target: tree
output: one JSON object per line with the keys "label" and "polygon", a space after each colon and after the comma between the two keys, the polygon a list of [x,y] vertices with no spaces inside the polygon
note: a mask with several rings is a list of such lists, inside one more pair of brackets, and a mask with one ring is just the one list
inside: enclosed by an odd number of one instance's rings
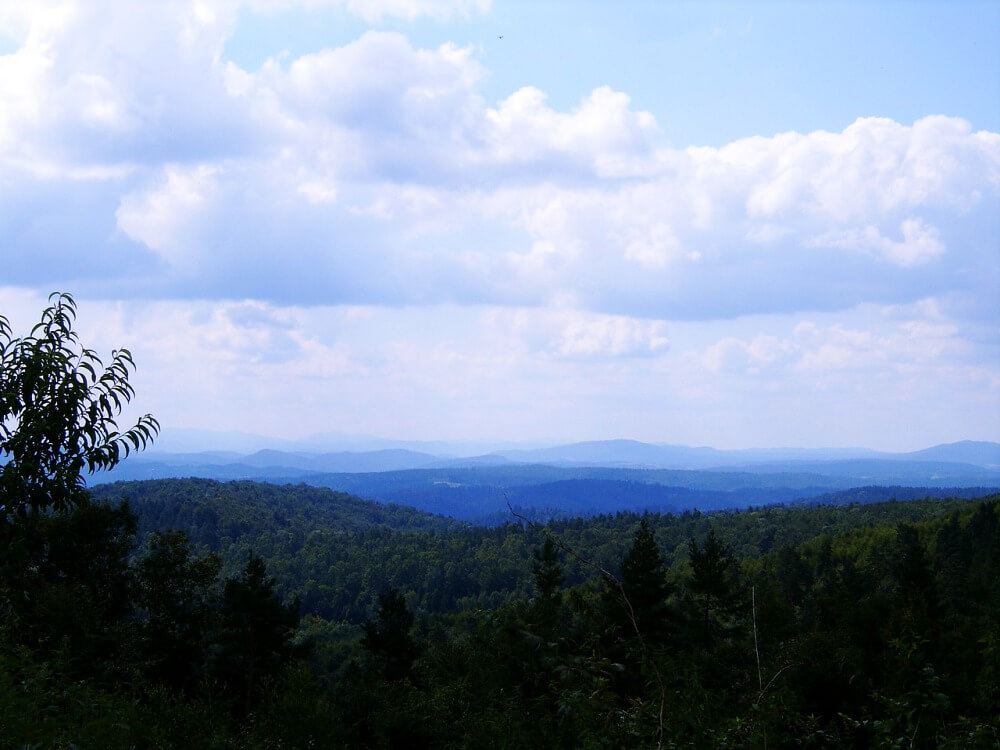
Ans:
{"label": "tree", "polygon": [[135,366],[129,349],[114,350],[107,368],[93,350],[81,346],[73,327],[76,317],[76,302],[68,293],[53,293],[39,321],[27,337],[14,337],[8,319],[0,315],[0,459],[7,459],[0,471],[0,519],[48,509],[67,510],[85,501],[85,484],[81,472],[111,469],[132,451],[145,448],[159,431],[159,423],[147,413],[125,432],[119,432],[116,419],[135,394],[128,379]]}
{"label": "tree", "polygon": [[153,532],[147,541],[147,552],[135,565],[136,590],[135,597],[144,614],[143,623],[144,644],[152,674],[173,688],[185,688],[193,684],[203,663],[203,652],[213,606],[217,597],[215,591],[221,561],[212,553],[193,555],[185,531]]}
{"label": "tree", "polygon": [[931,563],[916,527],[905,522],[897,525],[896,540],[890,567],[895,586],[895,599],[892,616],[889,623],[891,635],[902,640],[905,645],[905,661],[916,667],[919,657],[930,658],[934,655],[938,633],[939,602]]}
{"label": "tree", "polygon": [[545,601],[552,602],[557,599],[560,586],[565,582],[565,576],[558,558],[557,546],[551,537],[547,536],[542,547],[534,551],[532,567],[534,584],[538,594]]}
{"label": "tree", "polygon": [[288,604],[283,604],[275,591],[275,580],[268,576],[264,561],[251,550],[241,577],[227,579],[224,587],[221,610],[221,626],[214,661],[215,672],[228,687],[233,696],[242,695],[242,716],[248,715],[269,681],[275,678],[291,657],[291,637],[298,623],[299,602],[295,600]]}
{"label": "tree", "polygon": [[0,613],[0,620],[14,625],[10,641],[49,656],[63,650],[66,665],[76,674],[98,679],[127,660],[130,650],[127,645],[132,609],[128,555],[132,549],[137,519],[125,502],[118,507],[86,502],[69,513],[40,514],[0,524]]}
{"label": "tree", "polygon": [[730,550],[717,537],[714,528],[710,528],[703,546],[699,546],[693,536],[689,539],[692,575],[687,584],[688,591],[693,600],[695,610],[694,619],[700,629],[702,639],[710,644],[720,635],[730,628],[732,619],[739,608],[738,563]]}
{"label": "tree", "polygon": [[11,632],[11,642],[48,653],[65,647],[78,673],[96,675],[99,661],[111,669],[107,654],[121,647],[131,610],[128,562],[137,520],[125,504],[115,508],[90,502],[82,476],[83,470],[110,469],[133,450],[145,447],[159,430],[158,422],[147,414],[125,433],[118,433],[115,420],[135,393],[127,379],[134,366],[128,350],[115,351],[107,369],[92,350],[82,347],[74,330],[76,306],[70,294],[55,294],[28,336],[15,338],[8,320],[0,315],[0,550],[0,631]]}
{"label": "tree", "polygon": [[638,630],[646,638],[655,642],[664,638],[667,628],[667,599],[672,590],[666,579],[665,563],[652,531],[644,517],[635,535],[632,544],[621,565],[621,590],[626,600],[622,604],[629,608],[630,627],[625,632]]}
{"label": "tree", "polygon": [[396,589],[390,586],[379,595],[379,604],[377,616],[374,620],[370,619],[365,622],[362,644],[380,663],[383,675],[389,680],[396,680],[408,676],[411,672],[413,663],[420,654],[420,648],[410,633],[414,623],[414,617],[407,607],[403,595]]}

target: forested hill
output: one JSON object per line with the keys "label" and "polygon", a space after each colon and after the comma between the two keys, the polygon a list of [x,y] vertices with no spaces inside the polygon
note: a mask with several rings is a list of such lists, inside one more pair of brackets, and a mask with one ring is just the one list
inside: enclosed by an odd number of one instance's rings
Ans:
{"label": "forested hill", "polygon": [[305,482],[385,503],[396,503],[474,523],[489,523],[506,518],[508,503],[531,510],[533,517],[564,517],[624,511],[678,512],[695,508],[705,511],[794,502],[826,495],[822,502],[838,502],[829,495],[865,487],[883,487],[864,494],[874,498],[909,497],[976,496],[1000,489],[1000,444],[960,442],[910,454],[879,454],[869,451],[788,451],[726,452],[647,445],[628,440],[570,445],[548,450],[485,455],[459,459],[401,450],[319,454],[266,450],[245,456],[227,453],[162,454],[132,458],[111,472],[92,475],[89,481],[198,477],[220,480],[242,479],[280,484]]}
{"label": "forested hill", "polygon": [[236,539],[248,533],[269,529],[298,529],[321,528],[342,533],[379,527],[415,531],[445,530],[462,525],[454,520],[396,504],[383,504],[326,488],[300,484],[277,485],[263,482],[241,481],[221,482],[207,479],[187,478],[119,482],[97,485],[90,490],[91,496],[100,503],[127,499],[140,514],[139,534],[143,536],[150,531],[167,528],[184,529],[194,543],[214,544],[222,537]]}
{"label": "forested hill", "polygon": [[1,527],[6,555],[0,557],[0,747],[425,748],[814,747],[996,748],[1000,710],[1000,497],[792,507],[772,506],[711,513],[597,515],[536,525],[519,520],[497,527],[464,527],[453,521],[311,487],[174,479],[95,488],[92,497],[115,504],[83,503],[68,513],[26,514]]}
{"label": "forested hill", "polygon": [[[359,498],[376,501],[392,509],[381,521],[393,525],[408,518],[399,505],[433,514],[443,515],[475,524],[491,525],[509,520],[508,506],[513,504],[533,519],[564,518],[625,511],[675,513],[697,509],[703,512],[781,503],[818,502],[826,504],[929,497],[979,497],[997,491],[997,481],[978,486],[923,486],[877,483],[805,473],[769,473],[650,470],[597,467],[570,468],[539,465],[510,466],[391,471],[372,473],[314,474],[305,479],[297,477],[261,477],[243,482],[248,487],[259,481],[282,486],[293,482],[298,496],[311,503],[328,495],[310,492],[302,483],[332,489],[337,497],[354,496],[354,504],[338,508],[338,512],[354,507],[360,513],[354,520],[373,520],[381,514],[370,506],[366,511],[356,504]],[[109,497],[106,485],[96,484],[93,491],[98,497]],[[198,481],[161,479],[124,483],[111,486],[138,486],[144,481]]]}
{"label": "forested hill", "polygon": [[[149,532],[176,529],[185,532],[192,543],[221,555],[224,573],[236,574],[252,549],[275,576],[282,595],[300,599],[303,613],[358,623],[368,615],[378,592],[391,585],[409,592],[409,603],[421,614],[493,607],[531,592],[531,555],[542,536],[508,510],[502,526],[475,527],[401,506],[383,505],[313,486],[187,479],[125,482],[95,487],[90,493],[98,502],[127,500],[138,517],[138,546],[141,551]],[[883,525],[945,517],[955,511],[974,507],[975,500],[952,498],[811,507],[770,506],[738,511],[703,513],[696,510],[673,514],[624,512],[550,522],[548,528],[598,566],[614,570],[642,518],[646,518],[660,540],[667,565],[684,558],[688,540],[716,528],[739,558],[753,558],[776,548],[798,545],[820,536]],[[568,584],[580,583],[593,575],[593,568],[572,557],[566,560]]]}

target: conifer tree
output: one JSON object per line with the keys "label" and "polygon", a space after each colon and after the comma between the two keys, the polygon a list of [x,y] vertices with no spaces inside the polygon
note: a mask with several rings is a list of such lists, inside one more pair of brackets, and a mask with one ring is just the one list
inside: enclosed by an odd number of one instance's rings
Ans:
{"label": "conifer tree", "polygon": [[730,551],[717,537],[714,528],[710,528],[703,545],[699,545],[693,537],[689,540],[692,575],[687,587],[695,606],[695,617],[699,624],[702,639],[709,643],[728,627],[730,619],[739,607],[737,583],[738,566],[735,558]]}
{"label": "conifer tree", "polygon": [[276,676],[291,654],[291,635],[298,622],[298,601],[283,605],[274,589],[274,580],[268,577],[264,561],[251,550],[241,576],[226,580],[222,598],[221,627],[218,637],[214,661],[214,672],[230,690],[231,695],[240,697],[243,716],[248,715],[261,694],[265,685]]}
{"label": "conifer tree", "polygon": [[556,599],[559,588],[565,580],[565,575],[558,558],[557,548],[552,538],[547,536],[541,548],[534,551],[532,567],[534,583],[537,593],[542,599],[550,601]]}
{"label": "conifer tree", "polygon": [[401,593],[391,586],[380,594],[377,616],[365,622],[362,644],[379,662],[382,674],[387,680],[397,680],[410,675],[413,663],[420,653],[420,648],[411,635],[414,619]]}
{"label": "conifer tree", "polygon": [[147,541],[147,554],[135,564],[136,600],[143,613],[144,649],[150,662],[150,671],[157,678],[173,688],[189,688],[202,668],[203,654],[213,606],[217,597],[215,587],[220,565],[218,557],[210,552],[196,556],[192,553],[186,534],[180,531],[169,531],[164,533],[154,532]]}
{"label": "conifer tree", "polygon": [[646,519],[642,518],[632,544],[621,564],[621,588],[618,599],[625,598],[620,604],[626,616],[627,632],[630,636],[637,631],[649,644],[661,641],[667,633],[667,599],[672,591],[667,581],[663,556]]}

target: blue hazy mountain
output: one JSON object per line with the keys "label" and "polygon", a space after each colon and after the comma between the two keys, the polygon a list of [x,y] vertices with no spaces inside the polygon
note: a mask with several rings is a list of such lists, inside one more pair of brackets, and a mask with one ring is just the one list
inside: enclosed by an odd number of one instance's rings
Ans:
{"label": "blue hazy mountain", "polygon": [[957,463],[996,469],[1000,467],[1000,444],[980,441],[965,441],[940,445],[914,452],[900,453],[881,452],[863,448],[781,448],[722,450],[709,447],[694,447],[643,443],[631,440],[580,442],[538,449],[497,451],[497,455],[513,460],[532,463],[576,464],[612,466],[639,466],[651,468],[698,468],[788,466],[798,463],[805,465],[862,460],[907,461]]}
{"label": "blue hazy mountain", "polygon": [[291,453],[274,450],[261,450],[242,458],[240,463],[259,468],[281,468],[286,467],[313,472],[376,472],[424,467],[440,461],[438,457],[431,454],[402,449],[386,449],[361,452],[340,452],[316,454],[299,452]]}
{"label": "blue hazy mountain", "polygon": [[728,466],[745,466],[776,461],[808,459],[831,460],[879,456],[876,452],[861,448],[796,449],[792,448],[731,450],[722,450],[709,447],[695,447],[644,443],[632,440],[615,440],[579,442],[545,448],[498,451],[497,455],[513,460],[528,463],[564,464],[690,469],[713,468]]}
{"label": "blue hazy mountain", "polygon": [[197,429],[167,428],[157,438],[151,453],[158,455],[164,453],[174,454],[183,453],[220,452],[245,455],[262,450],[274,450],[307,453],[371,452],[385,450],[406,450],[430,454],[439,457],[472,457],[500,450],[542,447],[539,443],[500,441],[423,441],[388,439],[365,435],[355,435],[331,432],[312,435],[296,440],[277,438],[251,433]]}
{"label": "blue hazy mountain", "polygon": [[967,463],[993,468],[1000,468],[1000,444],[986,441],[962,441],[953,443],[939,445],[899,456],[904,460],[925,460]]}
{"label": "blue hazy mountain", "polygon": [[[958,463],[1000,470],[1000,443],[965,441],[934,446],[923,450],[905,453],[880,452],[863,448],[779,448],[731,450],[646,443],[632,440],[587,441],[540,448],[508,448],[470,454],[469,449],[480,444],[385,441],[357,439],[381,447],[335,451],[306,450],[295,444],[280,448],[268,447],[242,451],[230,450],[188,451],[166,450],[159,440],[155,449],[134,459],[171,464],[214,465],[241,463],[256,466],[283,467],[319,471],[382,471],[436,465],[476,465],[509,463],[694,469],[804,465],[859,460]],[[237,436],[247,444],[257,445],[266,438],[257,436]],[[201,431],[192,441],[196,444],[204,444]],[[233,442],[231,435],[227,433],[219,442]],[[176,433],[166,446],[178,445]]]}
{"label": "blue hazy mountain", "polygon": [[[468,520],[503,517],[510,505],[542,511],[549,515],[589,514],[625,510],[682,511],[688,509],[710,510],[804,501],[820,496],[848,497],[859,488],[902,488],[898,495],[924,497],[971,488],[979,490],[1000,488],[1000,444],[969,441],[936,446],[908,453],[884,453],[861,448],[720,450],[706,447],[657,445],[628,440],[582,442],[544,448],[509,448],[478,455],[437,454],[402,448],[385,448],[368,451],[311,452],[303,450],[261,449],[246,453],[221,450],[183,453],[155,452],[131,457],[110,473],[90,477],[91,484],[120,480],[196,477],[221,480],[246,479],[276,483],[304,483],[350,493],[384,503],[396,503]],[[885,497],[883,490],[856,495]]]}

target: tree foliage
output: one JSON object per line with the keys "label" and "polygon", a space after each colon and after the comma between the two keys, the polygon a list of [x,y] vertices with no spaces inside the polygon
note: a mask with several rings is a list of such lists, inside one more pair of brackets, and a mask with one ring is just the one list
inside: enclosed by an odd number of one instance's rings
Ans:
{"label": "tree foliage", "polygon": [[701,546],[693,536],[689,541],[692,576],[687,588],[696,604],[697,617],[707,636],[712,628],[713,619],[724,618],[731,615],[738,602],[737,578],[738,566],[736,559],[719,539],[713,527]]}
{"label": "tree foliage", "polygon": [[155,532],[148,539],[145,553],[134,566],[135,599],[143,615],[142,624],[143,647],[151,674],[173,688],[189,688],[204,671],[204,653],[217,593],[217,580],[220,568],[219,558],[211,553],[193,554],[184,531],[171,530],[163,533]]}
{"label": "tree foliage", "polygon": [[546,536],[543,545],[533,552],[532,570],[535,589],[542,599],[548,601],[554,601],[557,597],[559,589],[565,581],[565,573],[559,561],[557,548],[551,536]]}
{"label": "tree foliage", "polygon": [[414,617],[407,607],[403,596],[396,588],[390,587],[379,595],[377,617],[365,621],[363,628],[364,632],[361,643],[379,662],[382,674],[389,680],[400,679],[409,675],[414,661],[420,653],[419,646],[412,636],[411,632],[414,622]]}
{"label": "tree foliage", "polygon": [[106,367],[94,350],[82,346],[73,328],[76,318],[76,302],[68,293],[52,293],[40,320],[26,337],[14,336],[8,319],[0,315],[0,458],[7,459],[0,471],[0,517],[47,509],[66,510],[84,500],[83,472],[111,469],[132,451],[145,448],[159,431],[159,424],[151,415],[144,415],[131,427],[120,433],[116,420],[135,393],[128,379],[135,365],[128,349],[114,350]]}
{"label": "tree foliage", "polygon": [[241,575],[226,580],[221,601],[220,630],[216,636],[217,646],[212,656],[212,671],[227,688],[231,695],[241,697],[238,710],[247,716],[269,682],[277,676],[290,653],[292,634],[298,622],[299,603],[295,601],[286,604],[276,595],[274,580],[269,576],[263,560],[251,551]]}
{"label": "tree foliage", "polygon": [[629,635],[640,634],[649,641],[660,641],[666,632],[667,600],[670,590],[666,578],[666,568],[664,560],[647,518],[643,517],[634,536],[632,544],[621,563],[621,584],[620,591],[616,583],[611,585],[611,593],[618,606],[627,616],[624,620],[624,633]]}

